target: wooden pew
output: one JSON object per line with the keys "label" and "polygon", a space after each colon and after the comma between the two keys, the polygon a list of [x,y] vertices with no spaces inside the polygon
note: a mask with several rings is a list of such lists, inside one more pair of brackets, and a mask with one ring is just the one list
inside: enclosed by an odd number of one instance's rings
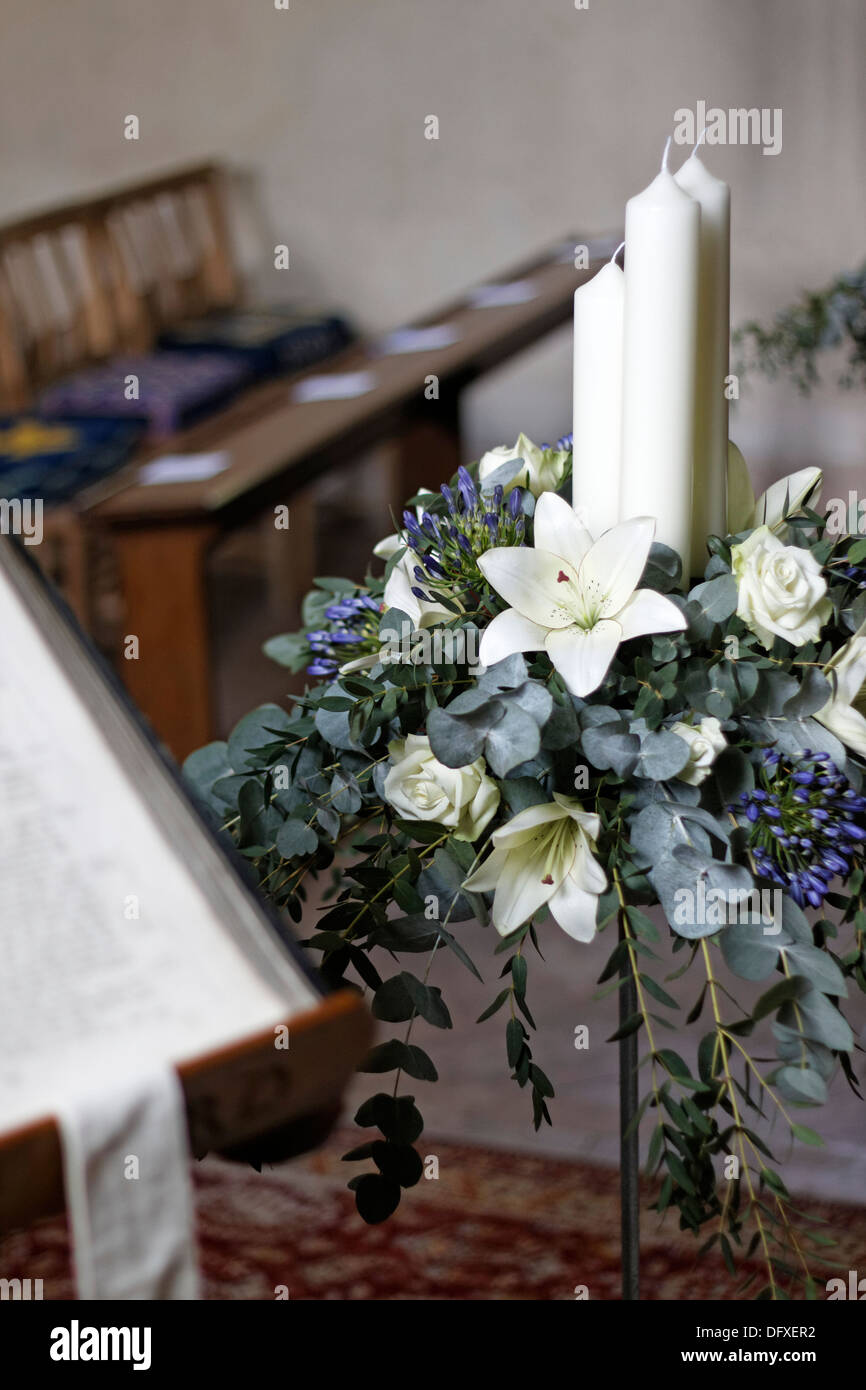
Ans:
{"label": "wooden pew", "polygon": [[[286,380],[271,381],[248,392],[225,410],[175,438],[171,453],[228,452],[230,466],[207,481],[141,485],[136,480],[137,465],[167,448],[149,448],[87,508],[88,525],[112,534],[125,602],[125,631],[138,636],[142,660],[123,663],[127,687],[175,755],[181,757],[213,736],[206,579],[207,555],[220,536],[278,504],[291,504],[286,545],[308,547],[311,521],[303,489],[328,470],[382,441],[396,441],[399,456],[392,498],[397,507],[421,485],[434,486],[450,477],[459,462],[459,398],[464,388],[570,319],[575,288],[599,268],[596,259],[583,271],[550,255],[510,270],[501,280],[530,279],[537,294],[530,301],[501,307],[473,308],[466,302],[445,306],[431,321],[452,323],[461,335],[455,344],[433,351],[377,358],[372,343],[358,343],[328,365],[335,372],[370,369],[377,379],[373,391],[353,399],[297,403]],[[425,379],[432,373],[438,377],[439,399],[425,398]]]}
{"label": "wooden pew", "polygon": [[[378,357],[373,342],[356,344],[329,365],[329,371],[373,370],[376,389],[355,399],[301,404],[291,398],[292,377],[272,380],[247,390],[223,410],[172,438],[143,448],[127,468],[64,508],[47,509],[42,560],[85,626],[100,635],[99,576],[120,585],[122,618],[106,629],[106,643],[117,652],[119,631],[139,637],[140,660],[117,662],[129,689],[173,753],[180,758],[213,735],[206,568],[211,548],[226,533],[280,504],[290,504],[290,532],[264,547],[265,560],[298,597],[315,573],[312,484],[327,471],[374,446],[388,442],[393,465],[389,492],[393,510],[422,485],[435,486],[453,473],[459,461],[459,402],[463,388],[570,319],[574,288],[598,269],[599,261],[578,272],[560,248],[510,270],[499,280],[532,280],[535,298],[500,308],[472,308],[466,298],[444,306],[426,322],[450,322],[461,334],[458,341],[437,351]],[[146,180],[0,227],[0,411],[28,408],[40,389],[59,375],[118,352],[148,350],[160,332],[190,315],[236,304],[239,290],[227,229],[223,174],[209,162]],[[207,481],[144,486],[137,480],[140,466],[160,453],[228,452],[230,467]],[[439,396],[427,400],[424,380],[435,373]]]}

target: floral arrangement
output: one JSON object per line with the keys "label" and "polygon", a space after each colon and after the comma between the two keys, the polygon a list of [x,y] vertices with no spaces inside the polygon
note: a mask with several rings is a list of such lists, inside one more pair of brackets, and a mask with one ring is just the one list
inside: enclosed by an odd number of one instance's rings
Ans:
{"label": "floral arrangement", "polygon": [[[543,933],[558,925],[579,945],[606,931],[614,939],[599,985],[611,994],[627,981],[638,1006],[613,1032],[614,1041],[638,1033],[645,1047],[643,1095],[633,1122],[652,1121],[646,1165],[661,1178],[656,1205],[721,1252],[729,1269],[758,1252],[765,1271],[758,1297],[816,1296],[813,1267],[828,1239],[792,1203],[773,1154],[781,1145],[822,1143],[801,1112],[820,1105],[837,1070],[856,1093],[853,1033],[842,1011],[850,986],[866,991],[866,798],[860,793],[866,757],[866,545],[831,536],[814,506],[821,473],[806,469],[755,499],[742,458],[731,449],[729,535],[708,538],[706,573],[694,586],[683,585],[678,555],[653,541],[653,519],[633,518],[594,538],[570,505],[571,439],[538,448],[522,435],[513,448],[494,449],[447,485],[410,500],[399,531],[376,547],[385,574],[363,582],[322,577],[304,603],[304,631],[273,638],[265,649],[278,663],[313,678],[305,693],[247,714],[227,740],[192,754],[185,773],[257,875],[263,893],[300,923],[311,877],[331,873],[319,922],[306,943],[331,983],[353,982],[367,992],[374,1016],[396,1033],[373,1048],[361,1071],[391,1080],[361,1105],[354,1120],[369,1137],[344,1157],[365,1167],[351,1179],[359,1212],[369,1223],[385,1219],[421,1175],[422,1114],[406,1084],[436,1081],[435,1065],[416,1033],[453,1026],[434,973],[437,953],[449,949],[481,980],[459,936],[462,921],[490,923],[501,986],[478,1021],[504,1017],[507,1065],[531,1101],[535,1127],[549,1122],[554,1086],[534,1057],[527,968]],[[688,1023],[704,1017],[707,1025],[692,1065],[663,1041],[677,1026],[672,979],[694,980]],[[737,981],[748,982],[750,1006],[736,1003]]]}

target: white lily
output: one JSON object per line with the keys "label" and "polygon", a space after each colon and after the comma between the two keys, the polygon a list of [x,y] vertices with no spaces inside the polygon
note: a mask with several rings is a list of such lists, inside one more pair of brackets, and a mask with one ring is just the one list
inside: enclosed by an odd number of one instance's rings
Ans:
{"label": "white lily", "polygon": [[776,482],[756,500],[746,462],[739,448],[729,440],[727,476],[728,493],[727,522],[729,534],[738,534],[766,524],[777,535],[786,529],[787,518],[797,512],[809,498],[814,505],[818,503],[823,476],[821,468],[809,467],[798,471]]}
{"label": "white lily", "polygon": [[641,516],[619,524],[594,541],[569,504],[554,493],[544,493],[537,502],[534,519],[535,547],[496,547],[479,556],[478,565],[492,587],[512,606],[494,618],[482,635],[478,659],[487,667],[514,653],[545,650],[570,691],[581,698],[601,685],[620,642],[645,634],[683,630],[688,624],[672,600],[650,589],[635,589],[643,572],[655,530],[655,519]]}
{"label": "white lily", "polygon": [[471,892],[495,891],[492,913],[496,928],[504,937],[523,924],[546,903],[558,924],[574,939],[588,943],[595,934],[598,896],[607,888],[607,877],[593,854],[600,827],[599,816],[584,812],[578,800],[554,793],[554,801],[525,809],[490,837],[495,848],[485,862],[462,885]]}
{"label": "white lily", "polygon": [[866,758],[866,621],[857,631],[831,659],[824,669],[833,687],[833,694],[825,706],[812,716],[862,757]]}
{"label": "white lily", "polygon": [[[373,547],[373,554],[387,562],[400,549],[407,544],[403,533],[398,532],[384,538]],[[415,507],[416,516],[420,524],[425,509],[422,503]],[[425,488],[419,488],[417,496],[436,496],[433,491]]]}

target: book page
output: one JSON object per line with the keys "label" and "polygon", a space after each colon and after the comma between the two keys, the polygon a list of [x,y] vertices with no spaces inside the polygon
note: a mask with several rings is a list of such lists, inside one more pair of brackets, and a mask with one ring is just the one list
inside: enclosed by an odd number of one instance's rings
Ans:
{"label": "book page", "polygon": [[[251,890],[241,884],[130,717],[44,597],[37,598],[45,610],[35,622],[19,556],[4,554],[0,575],[0,1131],[48,1116],[58,1098],[101,1076],[121,1077],[139,1061],[178,1063],[267,1028],[316,1004],[315,988],[277,940]],[[97,718],[87,704],[95,700],[104,702]]]}

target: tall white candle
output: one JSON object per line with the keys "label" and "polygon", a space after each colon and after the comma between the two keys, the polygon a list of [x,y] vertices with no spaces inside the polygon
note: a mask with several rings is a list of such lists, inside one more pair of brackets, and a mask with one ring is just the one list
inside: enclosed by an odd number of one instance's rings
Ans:
{"label": "tall white candle", "polygon": [[728,441],[728,401],[724,390],[729,367],[730,314],[730,188],[708,171],[696,153],[701,140],[675,176],[676,183],[701,205],[696,383],[695,447],[691,573],[701,575],[707,560],[706,538],[711,534],[726,534],[726,476]]}
{"label": "tall white candle", "polygon": [[645,191],[628,200],[624,233],[626,238],[623,398],[623,453],[620,517],[647,515],[657,518],[656,539],[680,553],[686,579],[690,569],[694,407],[700,205],[679,187],[667,167],[669,140],[661,171]]}
{"label": "tall white candle", "polygon": [[603,266],[592,279],[577,289],[574,296],[573,457],[573,506],[583,511],[587,528],[596,538],[619,521],[622,430],[623,313],[625,276],[616,262],[616,253],[609,263]]}

